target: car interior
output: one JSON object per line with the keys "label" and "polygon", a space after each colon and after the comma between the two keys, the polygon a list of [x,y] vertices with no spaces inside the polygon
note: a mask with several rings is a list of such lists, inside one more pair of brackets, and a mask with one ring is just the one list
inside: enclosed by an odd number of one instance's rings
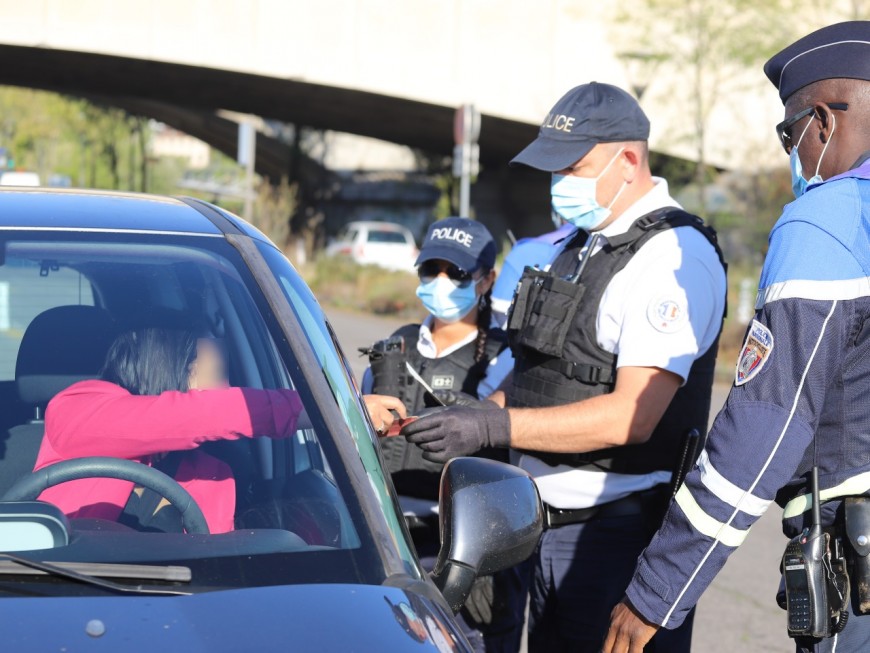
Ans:
{"label": "car interior", "polygon": [[[240,255],[223,238],[134,234],[17,233],[0,239],[0,488],[0,552],[20,552],[43,561],[126,562],[221,560],[241,556],[264,557],[290,552],[329,552],[362,548],[361,531],[332,440],[316,419],[317,406],[305,405],[312,423],[285,440],[261,437],[209,442],[201,447],[230,466],[236,485],[235,530],[227,534],[187,533],[145,533],[105,520],[67,518],[55,507],[14,489],[30,479],[44,433],[46,408],[54,395],[78,381],[98,378],[111,342],[121,331],[171,318],[205,323],[225,352],[229,385],[259,388],[294,388],[293,361]],[[245,580],[222,578],[221,583],[275,582],[280,576],[265,565],[245,571]],[[299,578],[330,578],[319,565],[295,572]],[[331,561],[335,570],[360,566],[350,558]],[[39,482],[57,482],[50,475]]]}

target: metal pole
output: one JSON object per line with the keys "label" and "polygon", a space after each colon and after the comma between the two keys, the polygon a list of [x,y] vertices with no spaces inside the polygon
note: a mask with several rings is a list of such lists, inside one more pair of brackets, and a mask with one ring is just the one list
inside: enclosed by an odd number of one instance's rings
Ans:
{"label": "metal pole", "polygon": [[470,155],[471,147],[468,142],[461,143],[461,171],[460,184],[459,217],[470,217]]}
{"label": "metal pole", "polygon": [[256,148],[256,139],[257,133],[252,124],[246,124],[245,128],[249,131],[245,140],[246,149],[245,164],[245,181],[243,217],[247,222],[252,222],[253,218],[254,186],[254,179]]}

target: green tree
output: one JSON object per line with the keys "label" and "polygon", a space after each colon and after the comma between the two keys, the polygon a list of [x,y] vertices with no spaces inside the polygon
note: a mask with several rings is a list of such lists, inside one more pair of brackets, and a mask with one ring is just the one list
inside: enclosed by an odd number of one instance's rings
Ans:
{"label": "green tree", "polygon": [[[659,0],[630,0],[621,4],[617,23],[620,41],[633,44],[624,55],[628,64],[639,62],[646,65],[645,77],[655,72],[665,73],[656,79],[657,90],[673,104],[680,103],[686,108],[685,132],[673,138],[692,143],[695,153],[695,181],[700,207],[707,207],[705,189],[714,171],[708,164],[707,133],[712,112],[719,102],[742,92],[755,83],[762,84],[764,79],[757,75],[764,60],[796,38],[794,23],[784,18],[798,14],[808,4],[806,0]],[[636,84],[636,90],[646,88],[648,79]]]}
{"label": "green tree", "polygon": [[[45,181],[53,174],[68,175],[74,184],[85,187],[137,190],[153,190],[149,184],[147,145],[151,131],[146,118],[130,115],[117,108],[96,104],[86,100],[33,89],[0,86],[0,146],[8,150],[16,167],[36,171]],[[169,180],[158,190],[175,193],[174,185],[181,173],[176,162],[158,163],[155,176],[157,180]]]}

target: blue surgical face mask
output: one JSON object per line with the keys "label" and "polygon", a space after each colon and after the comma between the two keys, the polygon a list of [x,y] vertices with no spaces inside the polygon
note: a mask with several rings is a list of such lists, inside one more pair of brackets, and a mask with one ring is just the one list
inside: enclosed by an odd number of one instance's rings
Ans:
{"label": "blue surgical face mask", "polygon": [[458,286],[446,276],[437,276],[432,281],[420,284],[415,292],[427,310],[435,317],[445,322],[456,322],[465,317],[474,307],[478,302],[476,287],[480,280],[478,279],[464,287]]}
{"label": "blue surgical face mask", "polygon": [[793,191],[796,198],[801,197],[805,192],[808,186],[824,181],[819,173],[821,163],[827,148],[830,143],[836,127],[836,119],[832,116],[833,121],[831,133],[825,145],[819,158],[814,176],[807,180],[803,177],[802,163],[798,154],[798,149],[806,133],[814,119],[810,120],[802,133],[796,145],[792,148],[789,156]]}
{"label": "blue surgical face mask", "polygon": [[598,227],[610,216],[612,207],[626,186],[625,181],[607,207],[601,207],[596,198],[597,182],[606,172],[625,148],[621,148],[602,171],[594,178],[579,177],[572,175],[553,174],[551,182],[551,198],[553,210],[568,222],[581,229],[589,231]]}

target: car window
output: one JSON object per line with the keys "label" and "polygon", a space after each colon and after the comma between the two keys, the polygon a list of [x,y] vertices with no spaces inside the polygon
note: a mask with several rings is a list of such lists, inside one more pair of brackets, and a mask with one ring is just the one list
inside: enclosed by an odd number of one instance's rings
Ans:
{"label": "car window", "polygon": [[[46,550],[35,557],[83,562],[173,563],[189,566],[201,588],[313,582],[381,583],[385,577],[384,555],[365,505],[354,485],[340,444],[324,423],[321,405],[304,383],[297,362],[258,283],[238,251],[222,237],[138,233],[0,232],[0,289],[6,295],[8,327],[3,330],[3,366],[9,380],[0,384],[0,433],[30,432],[31,442],[42,443],[46,423],[38,420],[57,388],[49,384],[43,397],[34,395],[33,386],[49,381],[70,383],[98,376],[106,350],[86,341],[89,333],[108,332],[114,338],[142,325],[188,323],[208,332],[223,353],[228,384],[232,387],[297,391],[306,414],[291,437],[241,437],[189,444],[215,468],[228,470],[235,501],[230,532],[199,536],[88,526],[108,519],[90,514],[86,506],[70,520],[78,545]],[[391,498],[352,383],[308,291],[288,265],[281,283],[334,390],[350,428],[377,501],[390,508]],[[77,331],[63,320],[46,320],[59,312],[84,313],[97,318],[94,328]],[[388,526],[410,570],[416,569],[397,522]],[[9,441],[0,465],[0,481],[9,476],[11,458],[22,453]],[[163,458],[128,456],[159,467]],[[82,370],[74,368],[93,350],[95,358]],[[24,360],[37,352],[38,362]],[[45,343],[32,344],[38,335]]]}
{"label": "car window", "polygon": [[356,232],[353,228],[343,227],[338,233],[336,237],[337,241],[345,242],[353,240]]}
{"label": "car window", "polygon": [[403,233],[394,231],[380,230],[369,230],[367,239],[369,243],[389,243],[408,244],[406,237]]}
{"label": "car window", "polygon": [[49,260],[38,261],[12,256],[0,268],[0,381],[10,381],[14,379],[16,358],[24,332],[35,316],[52,307],[72,304],[94,305],[93,293],[88,279],[77,270],[60,266]]}
{"label": "car window", "polygon": [[284,257],[272,247],[259,244],[261,252],[274,273],[303,326],[312,348],[318,355],[318,359],[347,425],[378,501],[383,510],[387,525],[409,573],[416,573],[414,557],[403,533],[399,515],[392,501],[384,468],[365,422],[364,409],[360,403],[358,389],[349,365],[340,352],[334,337],[322,317],[322,312],[310,292],[292,272],[292,268]]}

